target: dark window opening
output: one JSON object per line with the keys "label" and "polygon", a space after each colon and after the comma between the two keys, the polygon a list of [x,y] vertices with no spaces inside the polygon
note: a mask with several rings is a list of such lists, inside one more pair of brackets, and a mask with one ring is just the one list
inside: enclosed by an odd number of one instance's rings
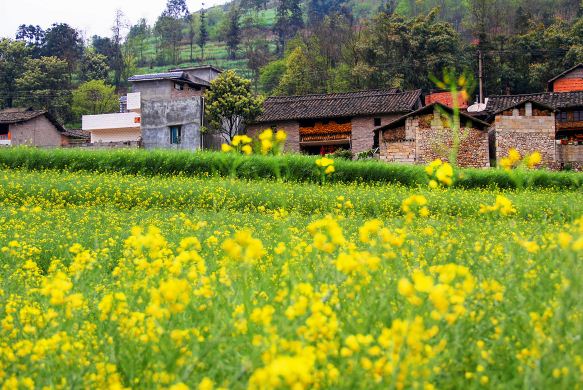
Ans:
{"label": "dark window opening", "polygon": [[9,125],[7,124],[0,124],[0,135],[7,135],[9,131]]}
{"label": "dark window opening", "polygon": [[351,118],[339,118],[335,119],[335,121],[337,124],[346,124],[351,122]]}
{"label": "dark window opening", "polygon": [[181,130],[181,126],[174,126],[170,127],[170,143],[173,144],[181,144],[182,134]]}
{"label": "dark window opening", "polygon": [[300,121],[299,125],[301,126],[299,127],[305,127],[303,128],[310,127],[315,127],[316,122],[312,120],[303,120],[305,121]]}
{"label": "dark window opening", "polygon": [[381,118],[374,118],[374,126],[376,127],[381,126]]}
{"label": "dark window opening", "polygon": [[174,87],[176,90],[180,90],[180,91],[184,90],[184,85],[179,83],[174,83]]}
{"label": "dark window opening", "polygon": [[574,114],[574,121],[576,122],[583,121],[583,111],[575,111]]}
{"label": "dark window opening", "polygon": [[560,112],[558,116],[559,117],[559,121],[562,122],[567,122],[568,118],[567,120],[567,112]]}

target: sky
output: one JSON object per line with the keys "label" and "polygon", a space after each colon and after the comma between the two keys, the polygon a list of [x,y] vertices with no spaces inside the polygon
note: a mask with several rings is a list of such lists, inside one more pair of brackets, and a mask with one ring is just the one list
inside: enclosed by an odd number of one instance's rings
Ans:
{"label": "sky", "polygon": [[[121,9],[132,24],[143,17],[152,25],[165,7],[166,0],[38,0],[0,0],[0,37],[14,38],[18,26],[22,24],[40,25],[44,30],[54,23],[67,23],[82,32],[83,36],[87,39],[94,35],[110,36],[114,17],[116,9]],[[202,6],[202,0],[187,0],[187,4],[191,12],[199,10]],[[229,0],[204,0],[205,7],[226,3]]]}

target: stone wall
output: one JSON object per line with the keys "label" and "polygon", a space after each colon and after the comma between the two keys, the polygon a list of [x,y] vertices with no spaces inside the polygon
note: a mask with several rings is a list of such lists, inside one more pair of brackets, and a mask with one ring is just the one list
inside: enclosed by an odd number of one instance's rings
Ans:
{"label": "stone wall", "polygon": [[287,151],[298,152],[300,151],[300,143],[299,126],[299,122],[295,121],[288,121],[286,122],[279,122],[272,124],[263,123],[259,124],[255,124],[247,126],[246,131],[247,135],[253,138],[257,138],[260,133],[268,128],[272,128],[274,131],[281,130],[286,131],[287,137],[285,148]]}
{"label": "stone wall", "polygon": [[10,125],[9,129],[11,136],[11,144],[15,146],[20,145],[27,145],[45,147],[51,147],[62,146],[63,142],[61,134],[53,124],[43,115],[41,115],[28,121]]}
{"label": "stone wall", "polygon": [[498,161],[503,157],[507,156],[509,149],[515,148],[523,155],[529,154],[537,151],[541,153],[543,166],[551,167],[556,160],[555,123],[555,114],[548,112],[547,116],[506,116],[500,115],[496,116],[494,125],[496,152],[496,160]]}
{"label": "stone wall", "polygon": [[416,148],[414,139],[406,139],[406,134],[405,125],[397,128],[385,131],[380,137],[380,160],[388,162],[415,163],[415,150]]}
{"label": "stone wall", "polygon": [[380,126],[374,126],[374,118],[381,118],[381,126],[382,126],[386,125],[395,120],[400,116],[398,115],[377,115],[379,116],[356,117],[352,119],[352,129],[351,140],[352,152],[356,154],[364,151],[368,151],[372,149],[374,142],[374,129]]}
{"label": "stone wall", "polygon": [[[195,150],[200,148],[201,144],[201,121],[202,97],[193,97],[188,99],[172,100],[142,100],[142,117],[141,121],[142,141],[145,148],[162,148]],[[181,126],[181,130],[182,136],[180,144],[172,144],[170,137],[170,126]]]}
{"label": "stone wall", "polygon": [[[416,132],[416,162],[420,164],[426,164],[438,158],[447,161],[449,152],[452,144],[452,131],[449,127],[444,127],[444,123],[440,118],[430,114],[418,118]],[[460,129],[460,133],[464,138],[460,145],[458,156],[457,164],[462,167],[485,168],[490,167],[488,133],[487,129],[465,128]]]}

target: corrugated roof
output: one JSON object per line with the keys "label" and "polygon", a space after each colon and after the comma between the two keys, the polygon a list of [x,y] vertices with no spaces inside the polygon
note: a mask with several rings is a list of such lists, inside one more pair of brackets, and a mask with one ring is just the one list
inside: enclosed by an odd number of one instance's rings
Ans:
{"label": "corrugated roof", "polygon": [[579,107],[583,107],[583,91],[577,92],[549,92],[533,94],[517,95],[502,95],[489,97],[485,111],[491,115],[511,107],[530,101],[538,103],[547,106],[556,110]]}
{"label": "corrugated roof", "polygon": [[277,121],[347,117],[409,112],[415,109],[421,95],[421,90],[399,92],[395,89],[378,90],[328,94],[318,94],[298,96],[290,96],[270,97],[265,101],[263,114],[256,119],[256,123]]}
{"label": "corrugated roof", "polygon": [[210,83],[200,78],[193,76],[191,76],[184,72],[180,71],[174,72],[154,73],[152,74],[136,75],[129,78],[128,81],[133,82],[141,82],[163,80],[170,80],[183,82],[194,85],[210,86]]}

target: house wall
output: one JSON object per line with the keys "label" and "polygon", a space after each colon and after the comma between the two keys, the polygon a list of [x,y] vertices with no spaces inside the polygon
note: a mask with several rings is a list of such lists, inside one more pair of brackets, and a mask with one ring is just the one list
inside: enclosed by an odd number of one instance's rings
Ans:
{"label": "house wall", "polygon": [[414,139],[407,139],[405,126],[401,126],[401,127],[383,132],[380,138],[379,146],[380,150],[380,159],[387,162],[411,163],[415,163],[416,153],[416,144]]}
{"label": "house wall", "polygon": [[168,100],[173,99],[188,98],[196,96],[202,96],[203,92],[203,89],[196,90],[196,89],[184,84],[184,90],[178,90],[174,88],[174,81],[170,80],[158,80],[154,81],[148,81],[134,82],[132,86],[132,91],[136,93],[140,92],[142,101],[151,100]]}
{"label": "house wall", "polygon": [[381,118],[381,126],[386,125],[395,120],[401,115],[395,114],[393,115],[382,115],[372,116],[356,117],[352,118],[352,129],[351,140],[352,152],[355,154],[362,152],[371,150],[374,143],[374,129],[378,127],[374,125],[374,118]]}
{"label": "house wall", "polygon": [[44,147],[54,147],[62,145],[62,139],[61,134],[55,126],[43,115],[41,115],[28,121],[10,125],[9,129],[11,136],[11,145],[15,146],[20,145],[28,145]]}
{"label": "house wall", "polygon": [[[381,136],[380,147],[380,160],[391,162],[426,164],[438,158],[445,161],[448,159],[447,152],[452,143],[451,129],[444,127],[440,117],[433,114],[407,118],[404,126],[395,129],[385,130]],[[458,158],[458,165],[464,167],[484,168],[489,167],[489,153],[488,132],[475,128],[463,128],[461,133],[467,133],[465,140],[461,143]]]}
{"label": "house wall", "polygon": [[[187,99],[171,100],[150,100],[142,101],[142,140],[144,148],[168,148],[193,150],[201,148],[201,133],[202,97],[192,97]],[[179,144],[171,144],[170,139],[170,126],[181,126],[182,130],[182,142]]]}
{"label": "house wall", "polygon": [[503,157],[507,156],[510,149],[515,148],[523,155],[537,151],[542,154],[542,166],[551,166],[555,160],[556,156],[555,127],[555,114],[547,111],[546,115],[530,116],[525,116],[519,115],[509,116],[500,114],[496,116],[494,125],[496,148],[496,160],[500,160]]}
{"label": "house wall", "polygon": [[274,131],[275,130],[282,130],[286,132],[287,136],[285,147],[285,151],[297,152],[301,151],[300,150],[299,121],[287,121],[285,122],[278,122],[271,124],[266,123],[249,125],[246,130],[247,135],[253,138],[257,138],[260,133],[266,129],[275,127]]}
{"label": "house wall", "polygon": [[553,82],[553,92],[564,92],[583,91],[583,68],[580,67]]}
{"label": "house wall", "polygon": [[110,143],[133,142],[138,142],[141,138],[141,133],[139,127],[128,127],[130,128],[108,129],[103,129],[95,130],[91,131],[91,143]]}

